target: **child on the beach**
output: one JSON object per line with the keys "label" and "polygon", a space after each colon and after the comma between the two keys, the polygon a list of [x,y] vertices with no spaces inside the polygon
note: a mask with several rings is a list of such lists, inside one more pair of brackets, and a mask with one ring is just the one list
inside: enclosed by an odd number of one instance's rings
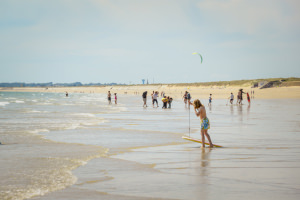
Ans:
{"label": "child on the beach", "polygon": [[200,117],[201,123],[201,130],[202,144],[202,148],[205,148],[205,135],[208,140],[210,145],[210,148],[214,147],[213,146],[210,136],[208,133],[208,129],[210,129],[210,123],[208,117],[207,119],[206,111],[205,107],[202,104],[199,99],[196,99],[193,103],[189,103],[194,106],[194,110],[197,117],[201,116]]}
{"label": "child on the beach", "polygon": [[208,105],[211,106],[212,99],[212,95],[211,93],[209,97],[209,101]]}
{"label": "child on the beach", "polygon": [[233,93],[231,93],[230,98],[230,103],[233,104],[234,97]]}
{"label": "child on the beach", "polygon": [[114,93],[115,97],[115,104],[117,104],[117,93]]}

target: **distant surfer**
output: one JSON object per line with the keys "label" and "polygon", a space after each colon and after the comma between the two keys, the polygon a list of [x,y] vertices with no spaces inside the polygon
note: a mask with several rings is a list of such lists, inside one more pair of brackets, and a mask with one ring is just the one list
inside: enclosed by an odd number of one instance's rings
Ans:
{"label": "distant surfer", "polygon": [[108,96],[107,94],[108,99],[108,103],[111,104],[111,94],[109,90],[108,92]]}
{"label": "distant surfer", "polygon": [[210,145],[210,148],[214,147],[213,146],[210,136],[208,133],[208,129],[210,129],[210,123],[208,117],[207,119],[206,111],[205,107],[201,103],[199,99],[197,99],[192,103],[189,104],[194,106],[194,110],[197,117],[201,116],[200,117],[201,123],[201,130],[202,144],[202,148],[205,148],[205,135],[208,140]]}

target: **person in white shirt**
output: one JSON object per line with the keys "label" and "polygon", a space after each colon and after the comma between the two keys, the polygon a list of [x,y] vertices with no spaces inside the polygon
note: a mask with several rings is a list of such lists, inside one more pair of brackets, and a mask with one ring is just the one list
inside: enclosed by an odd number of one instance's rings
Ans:
{"label": "person in white shirt", "polygon": [[233,93],[231,93],[230,98],[230,103],[233,104],[234,97]]}
{"label": "person in white shirt", "polygon": [[153,95],[153,108],[156,101],[157,106],[158,108],[158,100],[157,102],[158,94],[159,94],[157,90]]}

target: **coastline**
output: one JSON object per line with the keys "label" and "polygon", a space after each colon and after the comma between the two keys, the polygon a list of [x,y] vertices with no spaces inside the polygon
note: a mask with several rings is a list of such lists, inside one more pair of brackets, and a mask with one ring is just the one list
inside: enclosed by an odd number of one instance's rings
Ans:
{"label": "coastline", "polygon": [[249,92],[254,91],[254,97],[258,99],[273,99],[296,98],[300,98],[300,86],[278,87],[262,89],[256,88],[252,88],[249,86],[207,86],[182,86],[162,84],[163,85],[144,85],[122,86],[101,86],[79,87],[51,87],[47,88],[37,87],[30,87],[0,88],[0,91],[4,92],[38,92],[49,93],[47,92],[56,93],[65,93],[66,91],[70,94],[75,93],[100,93],[104,94],[108,92],[120,94],[141,95],[144,91],[148,91],[149,96],[153,91],[157,91],[161,92],[164,91],[167,96],[171,96],[175,99],[181,99],[185,91],[189,91],[193,98],[207,99],[210,93],[211,95],[212,93],[213,99],[228,99],[231,92],[236,96],[239,89],[243,88],[244,92]]}

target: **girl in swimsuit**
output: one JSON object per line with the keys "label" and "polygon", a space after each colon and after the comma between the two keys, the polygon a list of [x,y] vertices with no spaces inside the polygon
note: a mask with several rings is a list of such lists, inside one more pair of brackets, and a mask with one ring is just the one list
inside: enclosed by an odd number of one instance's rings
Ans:
{"label": "girl in swimsuit", "polygon": [[202,104],[199,99],[196,99],[193,103],[189,103],[194,106],[194,110],[197,117],[201,116],[200,117],[201,123],[201,130],[202,144],[202,148],[205,148],[205,135],[208,140],[210,145],[210,148],[214,147],[213,146],[210,136],[208,133],[208,129],[210,129],[210,123],[208,118],[207,117],[205,108]]}

